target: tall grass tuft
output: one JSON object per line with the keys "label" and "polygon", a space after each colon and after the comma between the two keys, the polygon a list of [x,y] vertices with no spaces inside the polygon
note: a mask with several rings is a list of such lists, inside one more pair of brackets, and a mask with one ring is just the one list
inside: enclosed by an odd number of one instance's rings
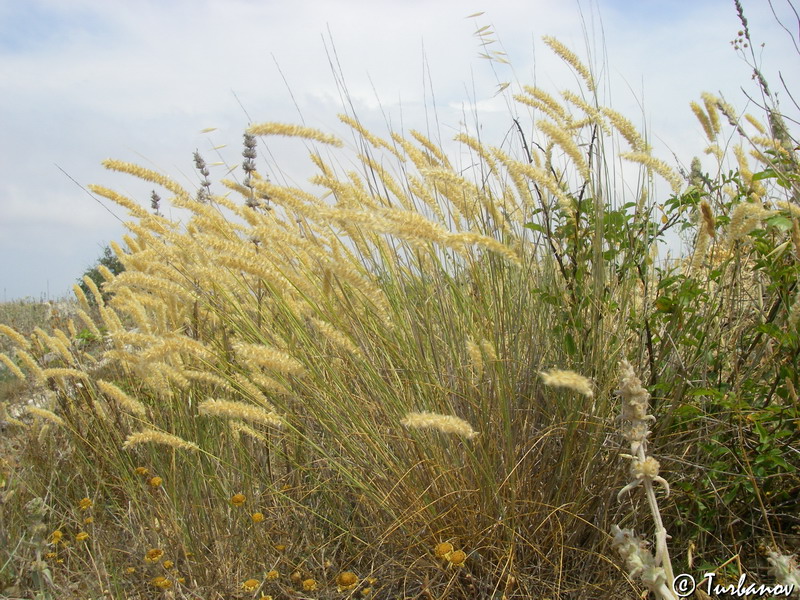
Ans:
{"label": "tall grass tuft", "polygon": [[[771,548],[786,542],[782,530],[795,522],[780,486],[790,488],[797,469],[787,460],[797,436],[787,424],[797,417],[796,331],[786,326],[797,296],[797,153],[774,137],[753,138],[722,100],[709,95],[691,107],[712,142],[721,134],[720,112],[755,153],[739,157],[736,177],[716,179],[700,172],[689,182],[659,157],[627,118],[599,102],[594,75],[568,48],[550,38],[546,43],[576,71],[585,87],[556,96],[528,86],[515,95],[532,119],[514,143],[494,148],[462,131],[456,138],[476,168],[465,172],[436,144],[419,132],[378,137],[349,113],[341,119],[353,129],[360,172],[347,170],[350,148],[339,138],[310,128],[276,123],[253,124],[245,134],[245,185],[231,179],[215,180],[199,153],[193,159],[203,178],[199,194],[154,171],[111,159],[105,166],[164,188],[188,220],[173,220],[105,188],[92,189],[132,213],[124,243],[111,245],[124,270],[89,288],[92,298],[64,325],[23,335],[4,327],[8,369],[51,390],[52,397],[19,436],[26,471],[3,467],[18,496],[0,505],[23,539],[24,504],[38,497],[49,509],[35,521],[54,531],[44,579],[23,548],[0,552],[5,584],[37,581],[43,590],[64,590],[71,580],[123,597],[150,597],[169,589],[184,596],[313,593],[334,597],[334,586],[358,596],[442,598],[635,596],[610,550],[612,528],[631,518],[616,496],[629,482],[620,466],[615,397],[618,361],[624,365],[623,410],[635,477],[652,505],[662,466],[676,490],[658,511],[652,589],[669,589],[672,572],[666,546],[668,523],[678,552],[691,543],[710,565],[747,544],[729,525],[744,522],[768,534]],[[312,148],[310,159],[318,172],[306,188],[275,184],[257,171],[255,141],[263,135],[288,136]],[[696,236],[687,265],[658,264],[653,249],[669,231]],[[617,156],[640,171],[631,183],[613,184]],[[648,435],[664,458],[644,455]],[[666,181],[672,193],[653,186],[653,175]],[[652,396],[653,419],[638,399]],[[635,380],[634,371],[650,373],[647,382]]]}

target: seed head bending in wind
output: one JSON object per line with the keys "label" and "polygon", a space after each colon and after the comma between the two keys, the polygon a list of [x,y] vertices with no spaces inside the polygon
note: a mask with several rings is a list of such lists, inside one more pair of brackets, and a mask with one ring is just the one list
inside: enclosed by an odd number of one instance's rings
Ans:
{"label": "seed head bending in wind", "polygon": [[565,387],[573,390],[589,398],[593,398],[593,392],[591,388],[591,381],[587,378],[572,371],[554,369],[549,372],[544,372],[540,373],[545,385],[557,387]]}
{"label": "seed head bending in wind", "polygon": [[436,429],[444,433],[459,435],[468,439],[474,439],[478,434],[467,422],[457,417],[448,415],[443,415],[431,412],[424,411],[422,412],[409,412],[401,422],[405,427],[419,429],[428,428]]}

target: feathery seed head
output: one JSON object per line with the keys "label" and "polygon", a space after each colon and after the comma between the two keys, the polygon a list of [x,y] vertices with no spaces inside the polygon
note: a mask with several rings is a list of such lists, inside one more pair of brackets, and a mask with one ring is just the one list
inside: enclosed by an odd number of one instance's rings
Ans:
{"label": "feathery seed head", "polygon": [[482,376],[484,367],[483,359],[480,347],[470,338],[466,341],[466,350],[476,377],[480,378]]}
{"label": "feathery seed head", "polygon": [[24,349],[30,349],[30,344],[29,340],[12,328],[4,324],[0,324],[0,333],[11,339],[16,345]]}
{"label": "feathery seed head", "polygon": [[728,239],[731,244],[741,239],[754,230],[759,227],[762,221],[773,214],[773,211],[766,210],[760,202],[741,202],[735,208],[731,216],[728,228]]}
{"label": "feathery seed head", "polygon": [[715,237],[715,230],[716,224],[711,207],[706,200],[702,200],[700,206],[703,224],[709,236],[713,238]]}
{"label": "feathery seed head", "polygon": [[261,135],[274,135],[290,137],[296,137],[315,141],[339,147],[343,146],[342,142],[334,136],[326,134],[318,130],[312,128],[295,125],[271,122],[251,125],[247,130],[248,134],[256,136]]}
{"label": "feathery seed head", "polygon": [[634,152],[649,152],[649,145],[644,141],[639,132],[630,120],[620,113],[608,107],[602,107],[600,110],[609,120],[614,128],[622,135],[631,147]]}
{"label": "feathery seed head", "polygon": [[262,408],[241,402],[234,401],[209,399],[200,403],[198,409],[200,414],[220,416],[237,419],[241,419],[252,422],[275,427],[281,427],[283,423],[279,416],[275,413]]}
{"label": "feathery seed head", "polygon": [[704,112],[702,107],[696,102],[692,101],[690,104],[691,109],[700,123],[708,139],[713,142],[715,138],[715,135],[708,115]]}
{"label": "feathery seed head", "polygon": [[65,424],[62,418],[57,415],[51,411],[46,409],[33,406],[28,406],[26,410],[30,414],[41,418],[60,426],[64,426]]}
{"label": "feathery seed head", "polygon": [[671,186],[673,192],[677,194],[681,191],[682,185],[682,181],[679,175],[664,162],[644,152],[632,152],[619,154],[621,158],[641,164],[659,175],[667,181]]}
{"label": "feathery seed head", "polygon": [[438,430],[444,433],[455,434],[470,439],[475,438],[478,434],[467,422],[454,416],[437,414],[432,412],[422,411],[424,412],[409,412],[401,422],[401,424],[408,428],[423,429],[429,428]]}
{"label": "feathery seed head", "polygon": [[585,82],[588,90],[591,92],[595,91],[595,85],[594,80],[589,70],[570,49],[553,37],[544,35],[543,40],[557,55],[574,68],[577,73],[581,75]]}
{"label": "feathery seed head", "polygon": [[[715,138],[720,133],[721,129],[719,114],[717,108],[717,98],[711,94],[704,91],[701,95],[705,108],[712,133]],[[713,141],[712,137],[708,138]]]}
{"label": "feathery seed head", "polygon": [[151,429],[147,429],[128,435],[123,445],[123,449],[127,449],[139,444],[148,443],[153,443],[165,445],[178,449],[199,451],[199,447],[195,444],[182,439],[180,437]]}
{"label": "feathery seed head", "polygon": [[573,390],[589,398],[593,398],[593,392],[591,388],[591,381],[587,378],[572,371],[554,369],[549,372],[541,372],[540,374],[545,385],[557,387],[565,387]]}
{"label": "feathery seed head", "polygon": [[122,409],[143,417],[146,416],[146,407],[139,401],[131,397],[118,387],[112,383],[97,379],[96,384],[98,388],[103,394],[117,402]]}
{"label": "feathery seed head", "polygon": [[16,377],[21,380],[25,380],[26,379],[25,375],[19,368],[14,361],[13,361],[4,353],[0,353],[0,360],[9,370]]}

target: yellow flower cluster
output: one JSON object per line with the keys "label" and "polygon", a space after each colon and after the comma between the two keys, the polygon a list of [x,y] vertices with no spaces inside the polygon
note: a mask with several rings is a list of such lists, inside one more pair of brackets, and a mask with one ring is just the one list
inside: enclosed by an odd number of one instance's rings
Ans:
{"label": "yellow flower cluster", "polygon": [[337,591],[341,592],[351,590],[357,586],[359,579],[355,573],[348,571],[346,571],[339,574],[336,579]]}
{"label": "yellow flower cluster", "polygon": [[448,542],[437,543],[434,549],[434,555],[438,558],[447,560],[450,565],[459,567],[464,565],[468,555],[462,550],[456,550],[452,544]]}

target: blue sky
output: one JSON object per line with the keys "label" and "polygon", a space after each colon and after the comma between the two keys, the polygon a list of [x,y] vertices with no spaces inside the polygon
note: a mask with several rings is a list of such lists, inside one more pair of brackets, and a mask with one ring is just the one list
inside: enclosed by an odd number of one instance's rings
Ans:
{"label": "blue sky", "polygon": [[[741,86],[753,91],[749,69],[729,45],[740,26],[731,0],[599,0],[579,3],[560,0],[495,1],[490,4],[468,0],[350,1],[161,0],[129,2],[121,0],[0,0],[0,112],[3,124],[0,152],[0,299],[64,295],[110,240],[121,238],[125,214],[114,205],[97,203],[57,168],[84,185],[96,183],[119,190],[149,206],[150,187],[125,176],[104,171],[99,162],[110,156],[159,169],[191,188],[197,185],[191,154],[197,148],[210,161],[240,162],[240,137],[249,120],[298,122],[335,131],[342,103],[325,54],[329,30],[355,106],[363,121],[383,134],[385,114],[394,126],[430,130],[435,104],[439,132],[445,140],[458,132],[465,104],[476,101],[483,128],[502,136],[511,123],[502,98],[493,97],[498,81],[533,83],[556,92],[572,84],[571,75],[542,45],[542,35],[553,35],[585,57],[588,41],[593,63],[604,82],[605,101],[649,129],[659,155],[669,160],[673,152],[687,162],[702,151],[705,140],[687,105],[704,91],[721,92],[739,109],[747,106]],[[759,51],[767,78],[777,85],[779,69],[789,84],[798,81],[800,58],[763,0],[743,0],[753,36],[767,45]],[[273,180],[299,183],[310,174],[303,146],[272,143],[259,151]],[[478,56],[475,24],[493,26],[514,66],[495,69]],[[792,24],[787,2],[775,0],[776,10]],[[465,16],[483,10],[486,14],[472,21]],[[212,172],[212,179],[225,173],[221,166]],[[433,94],[424,76],[429,71]]]}

